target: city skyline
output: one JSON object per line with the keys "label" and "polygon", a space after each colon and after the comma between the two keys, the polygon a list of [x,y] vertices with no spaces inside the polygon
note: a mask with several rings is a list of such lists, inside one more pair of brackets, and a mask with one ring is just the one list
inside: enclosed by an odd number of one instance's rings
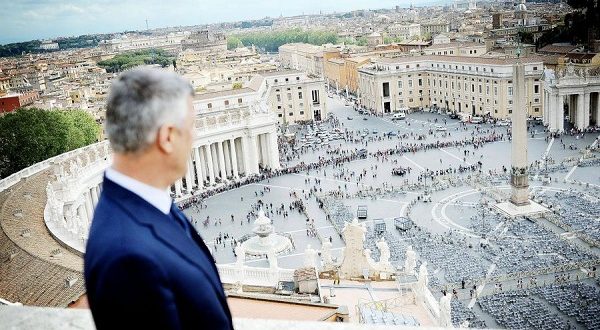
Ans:
{"label": "city skyline", "polygon": [[[411,5],[422,6],[451,3],[451,0],[427,0],[418,2],[407,0],[386,0],[378,2],[375,8],[373,3],[365,0],[353,0],[345,2],[308,0],[301,3],[277,3],[265,0],[247,1],[233,0],[225,4],[214,2],[203,4],[204,8],[200,9],[197,2],[192,0],[181,0],[174,4],[154,0],[146,1],[142,4],[130,0],[124,1],[109,0],[91,1],[63,1],[59,4],[42,0],[27,0],[5,4],[5,10],[14,14],[0,21],[0,29],[6,32],[0,37],[0,45],[39,39],[47,39],[101,33],[116,33],[129,30],[145,30],[147,18],[150,29],[174,26],[186,26],[259,19],[266,17],[292,16],[296,15],[341,12],[345,12],[362,9],[392,8],[396,6],[407,7]],[[137,13],[132,19],[131,13]],[[177,5],[177,10],[171,9]]]}

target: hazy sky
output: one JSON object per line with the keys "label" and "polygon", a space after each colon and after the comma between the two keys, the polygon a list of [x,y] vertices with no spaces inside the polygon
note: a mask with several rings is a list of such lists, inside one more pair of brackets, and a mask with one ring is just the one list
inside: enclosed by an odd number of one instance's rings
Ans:
{"label": "hazy sky", "polygon": [[398,0],[394,1],[384,0],[371,1],[361,0],[281,0],[277,1],[255,0],[223,0],[217,1],[183,0],[18,0],[1,0],[3,13],[0,22],[0,44],[61,36],[72,36],[93,33],[115,32],[144,29],[147,18],[150,28],[173,26],[181,26],[262,18],[266,16],[276,17],[282,14],[286,16],[317,13],[321,10],[325,13],[342,12],[358,9],[392,8],[397,5],[406,7],[413,3],[420,6],[431,4],[447,3],[451,0]]}

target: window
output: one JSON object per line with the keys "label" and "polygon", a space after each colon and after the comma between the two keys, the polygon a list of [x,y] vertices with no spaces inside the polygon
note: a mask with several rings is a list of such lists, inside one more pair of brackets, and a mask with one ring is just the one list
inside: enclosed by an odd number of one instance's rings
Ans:
{"label": "window", "polygon": [[211,109],[212,107],[212,103],[208,103],[207,106],[208,109]]}
{"label": "window", "polygon": [[533,71],[537,71],[538,68],[536,67],[538,66],[534,66],[533,69]]}
{"label": "window", "polygon": [[280,117],[281,119],[282,115],[281,112],[279,115],[278,113],[278,117]]}
{"label": "window", "polygon": [[534,85],[534,93],[537,94],[539,93],[539,85]]}
{"label": "window", "polygon": [[408,82],[409,88],[412,88],[413,87],[412,80],[411,78]]}
{"label": "window", "polygon": [[281,109],[282,108],[280,104],[278,107],[277,105],[277,109]]}
{"label": "window", "polygon": [[301,99],[303,98],[302,92],[298,92],[298,98]]}
{"label": "window", "polygon": [[242,98],[238,98],[238,104],[241,104],[242,102]]}
{"label": "window", "polygon": [[225,100],[224,103],[225,106],[228,106],[229,104],[229,100]]}
{"label": "window", "polygon": [[388,82],[384,82],[382,85],[383,93],[383,97],[389,97],[390,95],[390,91],[389,84]]}
{"label": "window", "polygon": [[422,86],[422,79],[418,79],[418,85],[421,86]]}
{"label": "window", "polygon": [[299,81],[301,79],[298,77],[296,77],[296,80]]}
{"label": "window", "polygon": [[300,115],[304,115],[304,111],[300,111],[299,115],[300,113]]}
{"label": "window", "polygon": [[275,79],[274,82],[277,83],[278,81],[278,79]]}
{"label": "window", "polygon": [[285,78],[285,82],[289,82],[289,78]]}
{"label": "window", "polygon": [[281,95],[280,94],[276,94],[276,96],[277,102],[281,102]]}
{"label": "window", "polygon": [[293,112],[291,112],[290,111],[289,116],[293,116]]}
{"label": "window", "polygon": [[513,95],[513,88],[509,86],[508,89],[508,95],[511,96]]}
{"label": "window", "polygon": [[317,90],[312,90],[311,95],[312,93],[312,103],[315,104],[320,104],[319,95],[319,91]]}
{"label": "window", "polygon": [[287,93],[287,99],[290,100],[292,99],[292,94],[291,93]]}

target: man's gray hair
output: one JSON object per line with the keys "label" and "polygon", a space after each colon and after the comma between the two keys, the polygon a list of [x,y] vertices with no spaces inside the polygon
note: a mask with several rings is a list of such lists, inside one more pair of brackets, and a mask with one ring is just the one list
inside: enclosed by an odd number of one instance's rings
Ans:
{"label": "man's gray hair", "polygon": [[119,75],[113,82],[107,99],[105,128],[112,148],[116,153],[134,153],[145,150],[154,140],[158,130],[163,124],[172,123],[182,127],[188,108],[188,96],[194,96],[194,91],[191,85],[180,75],[165,70],[144,68],[129,70]]}

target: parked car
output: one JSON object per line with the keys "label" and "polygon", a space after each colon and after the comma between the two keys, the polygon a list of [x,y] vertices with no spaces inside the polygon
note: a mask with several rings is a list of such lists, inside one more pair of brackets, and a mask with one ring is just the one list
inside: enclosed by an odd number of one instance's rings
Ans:
{"label": "parked car", "polygon": [[407,117],[406,116],[405,112],[400,112],[393,114],[391,119],[394,120],[403,120]]}
{"label": "parked car", "polygon": [[484,122],[484,119],[481,117],[475,116],[471,118],[471,123],[475,124],[479,124]]}
{"label": "parked car", "polygon": [[445,131],[448,129],[444,126],[440,125],[436,125],[435,128],[436,131]]}
{"label": "parked car", "polygon": [[360,219],[366,219],[367,217],[367,210],[368,210],[366,205],[359,205],[357,208],[357,218]]}
{"label": "parked car", "polygon": [[458,119],[461,117],[456,113],[454,112],[450,114],[449,117],[451,119]]}
{"label": "parked car", "polygon": [[352,120],[354,119],[350,116],[347,116],[347,120]]}

